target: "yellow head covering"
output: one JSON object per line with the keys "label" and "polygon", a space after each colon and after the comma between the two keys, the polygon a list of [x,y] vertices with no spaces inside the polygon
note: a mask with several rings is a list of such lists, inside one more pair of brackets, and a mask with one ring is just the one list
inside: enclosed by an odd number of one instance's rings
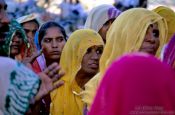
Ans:
{"label": "yellow head covering", "polygon": [[175,32],[175,12],[171,9],[167,7],[163,6],[158,6],[160,7],[155,8],[153,11],[157,13],[164,18],[165,18],[166,21],[168,26],[168,34],[167,38],[165,42],[168,43]]}
{"label": "yellow head covering", "polygon": [[51,95],[52,103],[51,110],[51,114],[64,115],[82,115],[83,111],[83,103],[81,99],[81,93],[82,89],[79,87],[75,81],[75,78],[77,73],[80,69],[81,68],[81,64],[83,57],[85,54],[88,48],[89,48],[96,45],[104,45],[103,41],[99,34],[96,32],[92,30],[88,29],[83,29],[75,31],[72,35],[71,35],[63,49],[60,61],[60,65],[65,74],[62,79],[63,81],[64,79],[65,83],[61,88],[59,88],[52,93]]}
{"label": "yellow head covering", "polygon": [[144,40],[146,32],[150,24],[158,23],[158,28],[160,32],[160,45],[156,55],[158,56],[160,55],[160,51],[166,38],[167,34],[167,27],[166,22],[162,17],[155,13],[146,9],[142,8],[134,8],[124,12],[114,21],[112,25],[109,29],[107,35],[107,39],[105,48],[100,60],[100,72],[89,81],[85,86],[84,99],[83,99],[88,105],[89,106],[91,105],[97,88],[100,81],[107,68],[114,60],[125,53],[136,52],[134,51],[139,51],[140,48]]}

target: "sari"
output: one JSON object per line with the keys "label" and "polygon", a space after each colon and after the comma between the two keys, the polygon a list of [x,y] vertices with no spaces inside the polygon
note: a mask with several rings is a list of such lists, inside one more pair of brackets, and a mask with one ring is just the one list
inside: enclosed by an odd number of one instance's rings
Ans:
{"label": "sari", "polygon": [[174,34],[175,32],[175,28],[174,30],[175,26],[175,12],[171,9],[168,7],[164,6],[160,6],[152,10],[155,12],[164,18],[165,18],[166,21],[168,26],[168,33],[166,41],[166,43],[168,43]]}
{"label": "sari", "polygon": [[152,114],[160,115],[175,114],[175,75],[174,71],[165,64],[161,63],[160,60],[156,59],[155,57],[144,54],[130,54],[120,58],[113,62],[106,72],[98,90],[94,102],[90,111],[88,115],[128,115],[132,114],[143,115],[143,114],[148,115],[154,115]]}
{"label": "sari", "polygon": [[111,19],[114,19],[120,15],[121,11],[115,8],[114,6],[110,5],[101,5],[99,6],[98,6],[92,9],[88,15],[87,19],[85,23],[84,28],[87,28],[95,30],[97,33],[107,21]]}
{"label": "sari", "polygon": [[165,49],[163,60],[163,62],[167,63],[169,65],[175,70],[175,35],[174,35],[169,42]]}
{"label": "sari", "polygon": [[9,25],[9,32],[7,34],[5,44],[1,47],[3,47],[4,52],[6,52],[8,56],[10,56],[11,48],[12,41],[14,36],[17,32],[21,34],[21,38],[23,43],[22,44],[21,49],[19,54],[15,56],[15,59],[19,61],[20,61],[24,60],[22,59],[30,55],[30,45],[25,34],[25,32],[22,27],[16,20],[12,20]]}
{"label": "sari", "polygon": [[158,49],[156,53],[156,57],[160,57],[160,52],[165,42],[167,35],[167,25],[165,20],[160,16],[156,13],[143,8],[134,8],[124,12],[118,17],[116,19],[113,23],[109,29],[107,33],[107,39],[103,54],[102,55],[100,61],[100,72],[91,79],[85,86],[85,90],[83,94],[84,96],[83,100],[88,106],[88,110],[89,110],[94,98],[97,89],[102,77],[106,70],[115,59],[126,53],[137,52],[140,48],[144,40],[145,36],[147,30],[151,23],[152,24],[157,23],[160,34],[160,44]]}
{"label": "sari", "polygon": [[6,57],[0,57],[0,68],[1,72],[0,77],[0,114],[9,115],[24,115],[29,108],[29,103],[32,98],[34,98],[34,97],[38,91],[40,83],[40,80],[38,76],[37,75],[22,64],[19,62]]}
{"label": "sari", "polygon": [[104,45],[103,41],[100,35],[96,32],[92,30],[88,29],[81,29],[72,33],[70,37],[66,43],[64,47],[62,52],[60,61],[61,71],[65,71],[65,75],[61,78],[64,82],[64,85],[59,88],[55,90],[51,93],[51,101],[52,99],[51,108],[51,114],[54,115],[82,115],[83,113],[84,102],[83,104],[81,93],[84,90],[80,87],[79,87],[75,79],[76,75],[81,68],[81,64],[83,57],[87,51],[87,49],[93,46],[100,45]]}

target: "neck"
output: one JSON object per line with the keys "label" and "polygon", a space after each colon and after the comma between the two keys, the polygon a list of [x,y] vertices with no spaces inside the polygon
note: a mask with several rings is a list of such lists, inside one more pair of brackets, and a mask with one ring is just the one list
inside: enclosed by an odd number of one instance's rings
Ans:
{"label": "neck", "polygon": [[61,59],[54,60],[46,59],[46,65],[47,67],[53,63],[55,62],[59,64],[59,60]]}
{"label": "neck", "polygon": [[75,79],[77,83],[80,88],[84,89],[84,85],[95,75],[93,74],[91,74],[78,72],[75,78]]}

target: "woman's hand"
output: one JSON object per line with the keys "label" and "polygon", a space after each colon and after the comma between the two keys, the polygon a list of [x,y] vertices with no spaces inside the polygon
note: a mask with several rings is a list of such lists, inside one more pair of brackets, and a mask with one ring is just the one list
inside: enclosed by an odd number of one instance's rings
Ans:
{"label": "woman's hand", "polygon": [[38,74],[41,80],[41,83],[40,88],[36,96],[35,97],[35,102],[38,101],[48,94],[55,89],[58,88],[64,84],[64,82],[63,81],[59,81],[58,83],[58,81],[64,74],[65,73],[60,73],[59,75],[60,66],[56,63],[54,63],[52,64],[42,72]]}

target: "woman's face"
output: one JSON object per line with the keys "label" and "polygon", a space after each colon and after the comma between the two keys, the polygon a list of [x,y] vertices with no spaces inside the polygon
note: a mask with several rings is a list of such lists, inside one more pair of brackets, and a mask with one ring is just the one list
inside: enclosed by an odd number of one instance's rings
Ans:
{"label": "woman's face", "polygon": [[22,38],[21,34],[17,32],[13,37],[12,39],[12,43],[10,47],[10,55],[12,56],[16,56],[16,55],[20,54],[22,44],[23,44]]}
{"label": "woman's face", "polygon": [[106,42],[106,35],[108,30],[115,19],[111,19],[107,21],[102,27],[99,31],[98,33],[99,33],[102,38],[105,44]]}
{"label": "woman's face", "polygon": [[30,42],[30,40],[34,40],[34,38],[35,34],[39,27],[37,23],[35,21],[31,21],[29,22],[25,22],[23,25],[23,27],[26,33],[27,37],[29,40]]}
{"label": "woman's face", "polygon": [[86,53],[83,57],[81,66],[81,70],[79,70],[85,72],[83,73],[92,74],[96,74],[98,72],[99,68],[99,62],[101,55],[103,51],[103,46],[99,45],[101,46],[93,46],[89,48],[88,48]]}
{"label": "woman's face", "polygon": [[148,28],[143,42],[139,51],[148,53],[154,55],[155,55],[159,47],[160,42],[159,39],[159,31],[158,26],[155,22],[155,24],[151,24]]}
{"label": "woman's face", "polygon": [[66,42],[63,35],[58,27],[51,27],[47,29],[45,34],[41,42],[41,45],[43,49],[44,57],[45,55],[46,60],[54,60],[52,61],[56,60],[54,61],[59,62],[62,50]]}

